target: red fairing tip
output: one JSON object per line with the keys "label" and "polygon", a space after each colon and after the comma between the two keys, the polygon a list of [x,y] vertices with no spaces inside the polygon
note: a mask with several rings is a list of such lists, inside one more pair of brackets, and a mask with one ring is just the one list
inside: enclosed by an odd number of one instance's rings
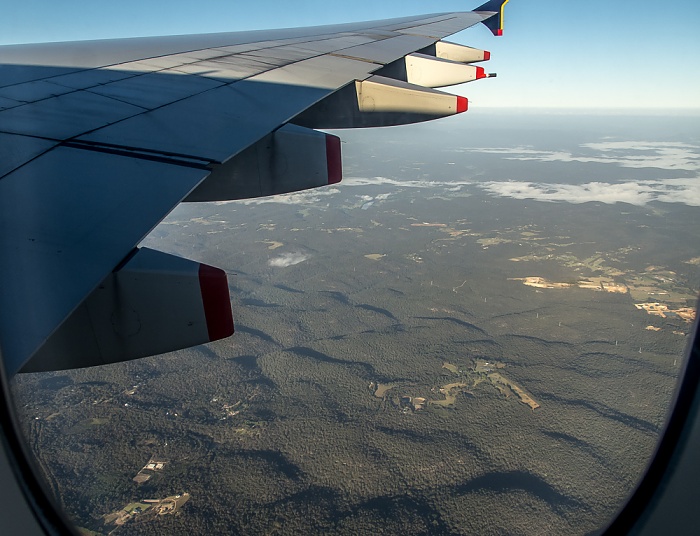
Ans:
{"label": "red fairing tip", "polygon": [[484,51],[484,60],[482,61],[489,61],[491,57],[491,53],[488,51]]}
{"label": "red fairing tip", "polygon": [[486,75],[485,71],[483,67],[476,67],[476,79],[479,79],[486,78]]}
{"label": "red fairing tip", "polygon": [[341,144],[340,138],[334,135],[326,134],[326,152],[328,176],[328,184],[336,184],[341,182],[342,178],[342,167]]}
{"label": "red fairing tip", "polygon": [[203,264],[200,264],[198,273],[201,293],[210,342],[225,338],[234,333],[234,326],[226,273],[221,269]]}
{"label": "red fairing tip", "polygon": [[464,97],[460,96],[457,96],[457,112],[455,113],[462,113],[467,111],[468,109],[468,99]]}
{"label": "red fairing tip", "polygon": [[503,34],[503,29],[498,29],[493,32],[493,34],[496,36],[502,36]]}

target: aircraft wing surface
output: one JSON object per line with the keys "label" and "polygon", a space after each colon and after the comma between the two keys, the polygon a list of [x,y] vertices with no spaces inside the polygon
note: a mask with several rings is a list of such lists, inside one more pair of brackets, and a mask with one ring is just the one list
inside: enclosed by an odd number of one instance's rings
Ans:
{"label": "aircraft wing surface", "polygon": [[333,26],[249,32],[0,47],[0,345],[7,372],[51,370],[114,362],[165,352],[226,337],[234,331],[226,275],[219,269],[136,246],[181,201],[210,201],[272,195],[340,182],[341,166],[339,139],[314,130],[404,124],[465,112],[467,100],[433,89],[489,76],[473,63],[490,59],[488,52],[440,41],[445,37],[481,22],[500,35],[504,1],[491,1],[472,12],[439,14]]}

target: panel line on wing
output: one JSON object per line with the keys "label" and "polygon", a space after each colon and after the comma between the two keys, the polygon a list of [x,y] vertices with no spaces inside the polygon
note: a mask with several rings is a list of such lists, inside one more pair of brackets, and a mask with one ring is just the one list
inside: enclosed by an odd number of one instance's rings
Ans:
{"label": "panel line on wing", "polygon": [[88,142],[69,141],[61,144],[61,146],[109,154],[129,157],[144,160],[203,170],[209,170],[212,162],[193,157],[189,157],[182,155],[174,155],[168,156],[144,150],[112,147],[102,144],[92,144]]}
{"label": "panel line on wing", "polygon": [[47,152],[57,145],[56,141],[30,136],[0,132],[0,180],[14,171],[34,160]]}

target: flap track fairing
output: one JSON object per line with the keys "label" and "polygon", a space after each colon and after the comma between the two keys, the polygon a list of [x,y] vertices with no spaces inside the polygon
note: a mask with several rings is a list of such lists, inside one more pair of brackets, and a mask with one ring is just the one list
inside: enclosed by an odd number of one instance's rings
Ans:
{"label": "flap track fairing", "polygon": [[475,66],[436,57],[430,55],[414,53],[377,71],[379,75],[405,81],[412,84],[433,88],[449,86],[473,81],[486,77],[483,67]]}
{"label": "flap track fairing", "polygon": [[340,182],[342,178],[341,146],[338,137],[288,123],[222,165],[215,168],[212,172],[185,200],[190,202],[201,201],[220,201],[253,198],[292,192],[334,184]]}
{"label": "flap track fairing", "polygon": [[227,278],[225,272],[217,268],[146,248],[136,251],[122,267],[110,274],[49,338],[27,363],[20,372],[35,372],[79,368],[120,362],[181,349],[228,337],[234,330]]}
{"label": "flap track fairing", "polygon": [[463,63],[473,63],[485,61],[490,61],[491,55],[489,51],[483,50],[445,41],[439,41],[434,44],[421,50],[421,53],[443,59]]}
{"label": "flap track fairing", "polygon": [[399,80],[375,75],[365,80],[358,81],[333,94],[295,118],[293,122],[312,128],[333,129],[390,126],[415,123],[453,115],[467,111],[469,103],[465,97],[450,94]]}

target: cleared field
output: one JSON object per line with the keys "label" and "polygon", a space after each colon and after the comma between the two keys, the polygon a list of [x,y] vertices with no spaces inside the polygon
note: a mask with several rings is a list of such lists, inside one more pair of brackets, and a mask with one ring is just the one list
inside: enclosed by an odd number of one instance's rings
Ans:
{"label": "cleared field", "polygon": [[489,380],[498,388],[503,387],[510,389],[519,397],[521,402],[529,406],[534,410],[540,407],[538,403],[518,385],[510,380],[504,377],[499,373],[493,373],[488,375]]}
{"label": "cleared field", "polygon": [[464,383],[452,383],[444,386],[440,388],[440,392],[445,396],[445,400],[436,400],[438,401],[431,400],[429,404],[445,407],[455,406],[454,405],[456,401],[457,391],[464,388],[468,387],[468,384]]}
{"label": "cleared field", "polygon": [[460,373],[458,367],[450,363],[446,362],[442,365],[442,368],[446,369],[455,374],[456,374]]}

